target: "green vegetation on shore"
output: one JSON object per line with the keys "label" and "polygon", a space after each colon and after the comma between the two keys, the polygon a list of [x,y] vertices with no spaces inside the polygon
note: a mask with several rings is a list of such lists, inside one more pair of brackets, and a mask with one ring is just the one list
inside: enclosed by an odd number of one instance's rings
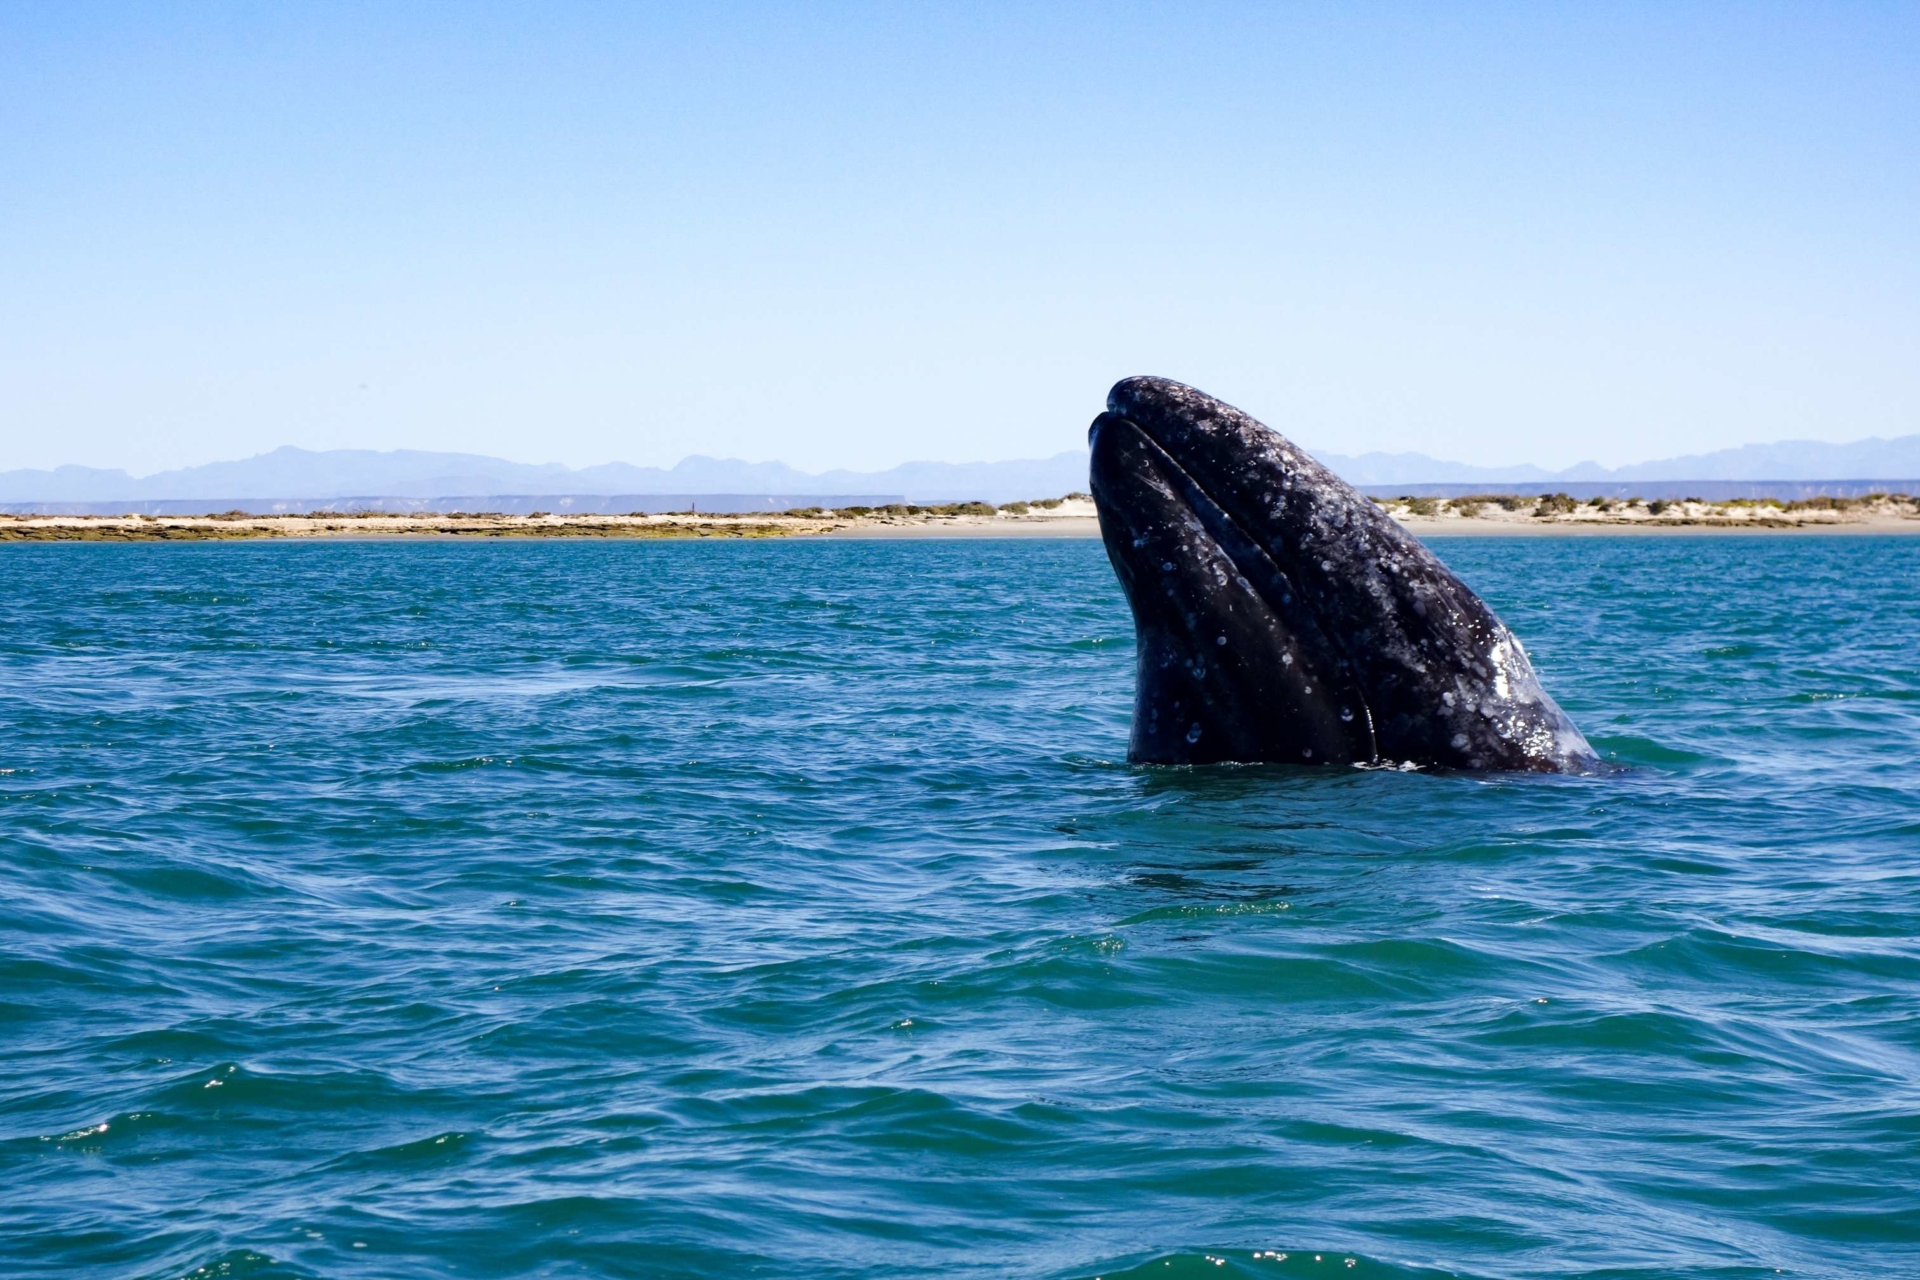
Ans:
{"label": "green vegetation on shore", "polygon": [[[626,515],[480,512],[404,513],[364,510],[258,515],[237,510],[189,516],[116,515],[109,516],[0,515],[0,542],[192,542],[274,538],[459,538],[742,539],[815,535],[849,527],[962,524],[978,529],[993,520],[1036,521],[1070,503],[1090,503],[1090,496],[1080,491],[1060,497],[992,505],[982,502],[803,508],[777,513],[632,512]],[[1598,524],[1626,529],[1682,526],[1762,529],[1825,528],[1858,523],[1920,520],[1920,500],[1905,494],[1872,494],[1857,498],[1743,499],[1709,502],[1702,499],[1574,498],[1562,492],[1534,495],[1478,494],[1452,498],[1406,496],[1373,500],[1396,519],[1488,519],[1517,526]]]}
{"label": "green vegetation on shore", "polygon": [[339,527],[344,517],[335,515],[316,530],[309,525],[290,526],[290,520],[310,521],[317,517],[221,517],[144,518],[134,523],[121,518],[71,519],[58,523],[25,523],[20,519],[0,522],[0,542],[192,542],[327,536],[416,538],[438,536],[472,538],[617,538],[651,540],[709,538],[768,538],[814,531],[814,526],[768,521],[720,521],[641,523],[611,520],[540,523],[533,517],[502,517],[492,522],[451,522],[442,517],[411,519],[399,527],[354,529]]}
{"label": "green vegetation on shore", "polygon": [[1742,498],[1713,501],[1698,497],[1644,499],[1637,496],[1618,498],[1603,496],[1581,499],[1559,492],[1529,496],[1517,494],[1478,494],[1449,498],[1404,496],[1374,500],[1397,516],[1424,518],[1484,518],[1490,506],[1508,513],[1524,513],[1538,520],[1583,519],[1632,524],[1642,515],[1654,522],[1666,524],[1796,527],[1805,524],[1831,523],[1786,517],[1831,513],[1838,516],[1890,514],[1910,518],[1920,514],[1920,500],[1901,493],[1874,493],[1855,498],[1819,496],[1804,499]]}
{"label": "green vegetation on shore", "polygon": [[558,514],[542,511],[519,515],[496,512],[396,512],[365,509],[259,514],[238,510],[190,515],[0,515],[0,542],[110,542],[209,541],[265,538],[392,537],[689,539],[694,538],[762,538],[819,534],[854,523],[894,523],[1002,516],[1023,517],[1038,511],[1055,511],[1070,501],[1090,502],[1090,495],[1078,492],[1058,497],[995,506],[977,501],[931,504],[798,508],[781,513],[635,512],[624,514]]}

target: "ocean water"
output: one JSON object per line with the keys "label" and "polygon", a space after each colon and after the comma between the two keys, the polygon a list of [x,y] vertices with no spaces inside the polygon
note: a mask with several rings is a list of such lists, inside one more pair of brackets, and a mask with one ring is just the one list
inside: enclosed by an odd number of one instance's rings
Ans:
{"label": "ocean water", "polygon": [[0,1274],[153,1277],[1018,1276],[1765,1277],[1920,1273],[1920,538],[1448,539],[1438,549],[1522,635],[1549,687],[1619,772],[1596,778],[1480,777],[1310,768],[1134,769],[1123,762],[1132,683],[1130,617],[1095,541],[0,546]]}

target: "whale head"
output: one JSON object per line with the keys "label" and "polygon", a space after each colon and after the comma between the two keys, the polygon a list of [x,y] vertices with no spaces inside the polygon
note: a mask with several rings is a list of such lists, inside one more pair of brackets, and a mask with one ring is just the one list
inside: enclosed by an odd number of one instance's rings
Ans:
{"label": "whale head", "polygon": [[1138,657],[1136,703],[1128,757],[1138,763],[1285,762],[1299,764],[1403,764],[1472,770],[1585,771],[1598,766],[1592,748],[1543,689],[1521,644],[1482,600],[1381,509],[1277,433],[1236,408],[1169,379],[1135,377],[1117,383],[1090,430],[1092,491],[1107,552],[1134,613]]}

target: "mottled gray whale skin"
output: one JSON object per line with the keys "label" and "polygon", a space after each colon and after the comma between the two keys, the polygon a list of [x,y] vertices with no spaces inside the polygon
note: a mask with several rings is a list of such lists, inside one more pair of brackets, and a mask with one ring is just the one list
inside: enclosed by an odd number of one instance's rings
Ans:
{"label": "mottled gray whale skin", "polygon": [[1117,383],[1090,430],[1091,484],[1106,549],[1134,613],[1138,646],[1137,693],[1128,757],[1136,763],[1195,764],[1226,762],[1412,765],[1467,770],[1586,772],[1599,767],[1593,749],[1541,686],[1522,647],[1484,602],[1385,512],[1278,434],[1239,410],[1175,381],[1137,376]]}

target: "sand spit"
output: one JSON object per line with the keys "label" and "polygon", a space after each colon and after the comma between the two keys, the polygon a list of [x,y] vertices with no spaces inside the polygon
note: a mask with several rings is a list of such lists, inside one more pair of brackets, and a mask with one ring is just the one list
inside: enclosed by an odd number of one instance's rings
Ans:
{"label": "sand spit", "polygon": [[[236,512],[201,516],[82,516],[0,515],[0,542],[83,541],[202,541],[265,538],[622,538],[663,539],[828,536],[857,538],[980,537],[1098,537],[1097,519],[1091,499],[1079,495],[993,507],[980,503],[726,515],[679,513],[615,515],[328,512],[264,517]],[[1801,501],[1575,500],[1560,494],[1536,498],[1380,499],[1390,514],[1419,536],[1743,532],[1920,533],[1920,501],[1904,495],[1877,495],[1861,499],[1819,498]]]}
{"label": "sand spit", "polygon": [[638,513],[626,515],[447,513],[324,512],[295,515],[253,515],[238,511],[200,516],[142,516],[0,515],[0,541],[180,542],[288,538],[316,539],[451,538],[638,538],[642,539],[757,538],[852,533],[876,536],[1038,534],[1097,536],[1093,505],[1083,494],[1031,503],[1011,503],[999,508],[977,503],[826,510],[811,508],[775,514]]}
{"label": "sand spit", "polygon": [[344,513],[289,516],[222,515],[188,516],[0,516],[0,541],[178,542],[294,538],[301,539],[569,537],[605,538],[760,537],[822,532],[838,523],[827,519],[789,519],[785,517],[505,515]]}
{"label": "sand spit", "polygon": [[1573,499],[1562,493],[1523,498],[1508,495],[1434,499],[1399,498],[1378,500],[1395,519],[1417,534],[1566,534],[1782,532],[1920,533],[1920,501],[1907,495],[1887,494],[1855,498],[1816,498],[1792,501],[1742,499],[1719,502],[1701,500]]}

